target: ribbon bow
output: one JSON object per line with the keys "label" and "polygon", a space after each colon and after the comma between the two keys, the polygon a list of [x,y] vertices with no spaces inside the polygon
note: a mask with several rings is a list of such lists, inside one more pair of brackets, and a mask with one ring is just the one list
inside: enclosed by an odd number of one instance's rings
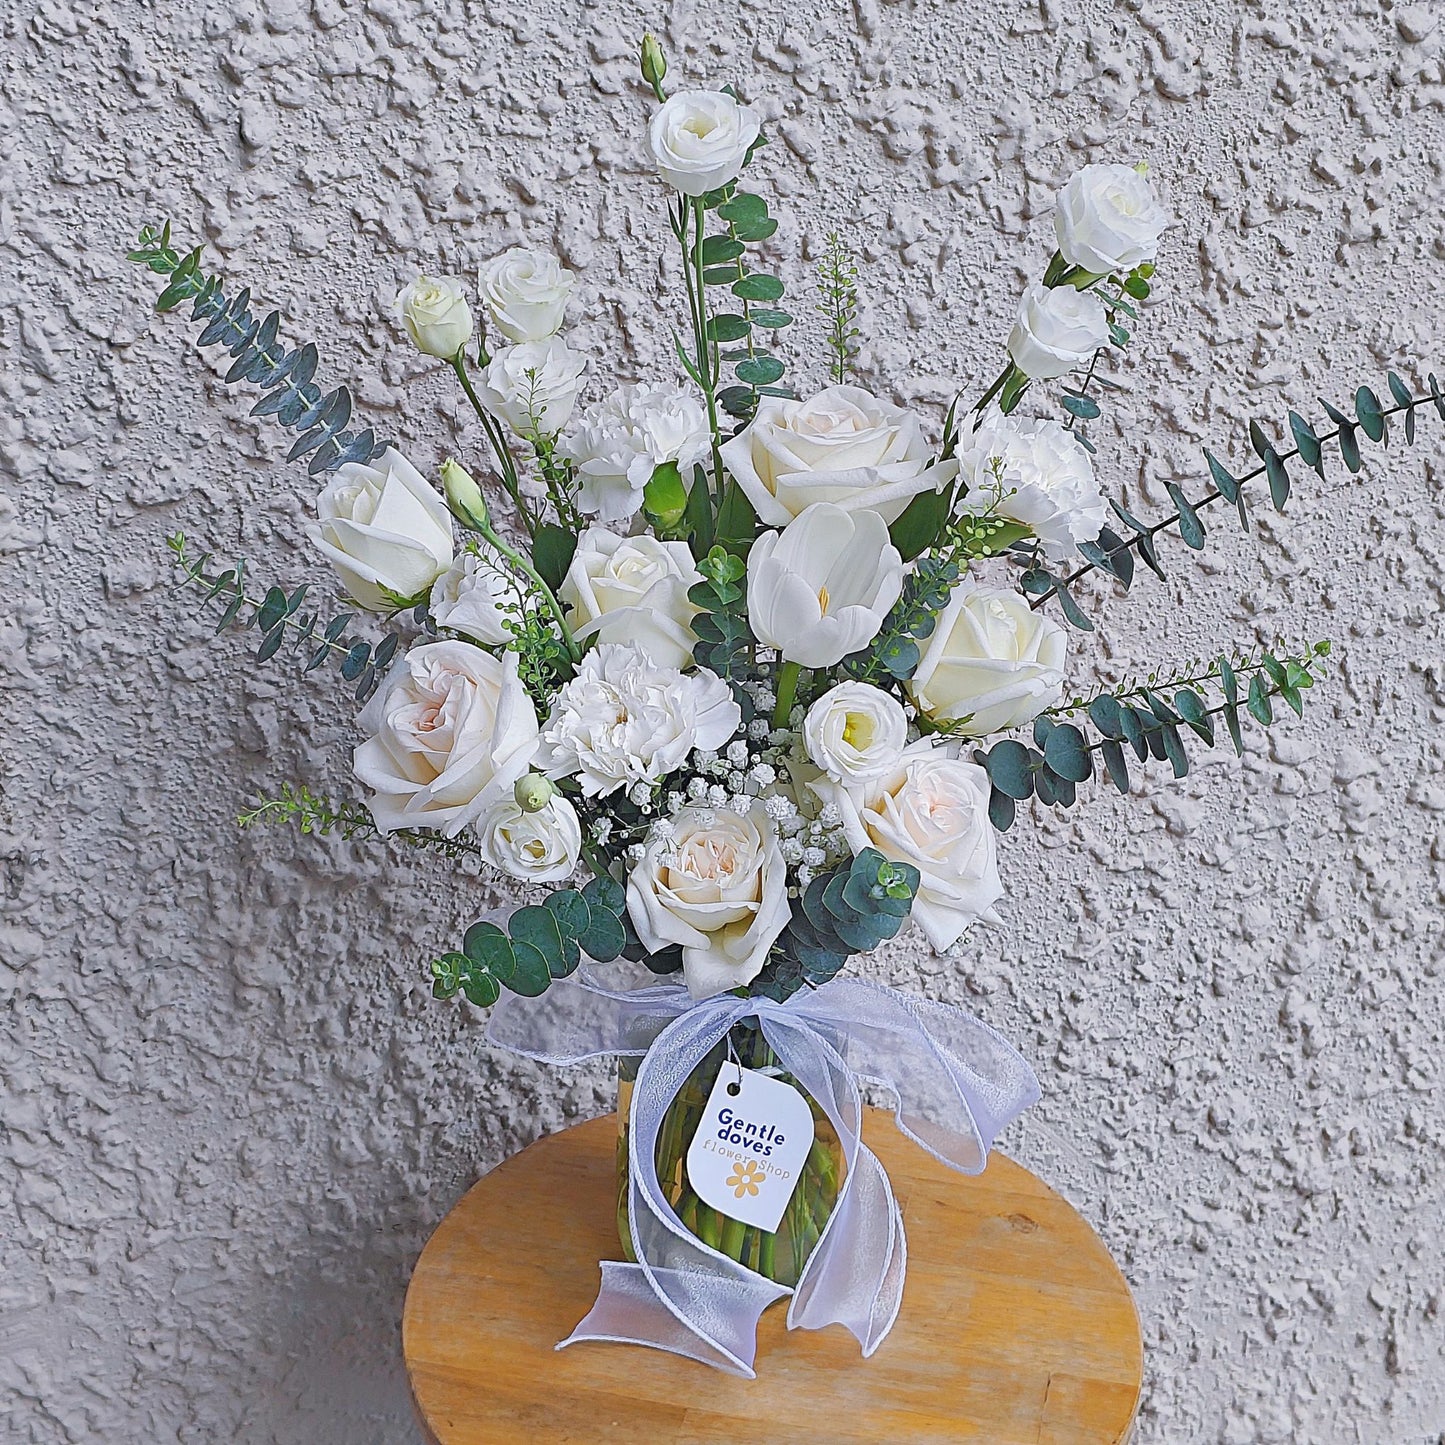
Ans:
{"label": "ribbon bow", "polygon": [[[791,1293],[787,1327],[812,1329],[843,1323],[870,1356],[889,1332],[901,1303],[907,1249],[900,1211],[878,1158],[861,1142],[861,1081],[892,1093],[897,1127],[941,1162],[963,1173],[980,1173],[996,1134],[1040,1095],[1030,1066],[1000,1035],[969,1013],[863,980],[843,977],[779,1002],[724,993],[695,1003],[682,985],[655,985],[632,990],[606,988],[599,973],[585,967],[538,998],[506,997],[495,1006],[487,1031],[490,1043],[554,1066],[613,1056],[641,1058],[630,1110],[629,1216],[636,1264],[603,1260],[601,1289],[592,1309],[558,1348],[586,1340],[627,1341],[670,1351],[752,1379],[757,1322],[766,1306]],[[778,1062],[824,1110],[843,1145],[846,1171],[837,1202],[794,1290],[776,1284],[707,1245],[680,1224],[655,1173],[655,1148],[666,1111],[692,1072],[737,1022],[755,1016]]]}

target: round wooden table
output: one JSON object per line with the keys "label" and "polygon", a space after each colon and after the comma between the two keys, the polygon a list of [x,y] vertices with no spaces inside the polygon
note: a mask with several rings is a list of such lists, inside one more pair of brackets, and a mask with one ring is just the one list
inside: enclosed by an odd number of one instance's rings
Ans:
{"label": "round wooden table", "polygon": [[903,1306],[893,1331],[869,1361],[846,1330],[787,1331],[785,1300],[770,1308],[760,1324],[755,1380],[745,1380],[657,1350],[592,1342],[554,1351],[596,1298],[599,1259],[622,1257],[615,1232],[616,1119],[610,1115],[541,1139],[479,1181],[444,1219],[422,1252],[407,1292],[403,1330],[406,1366],[426,1438],[440,1445],[498,1445],[625,1442],[629,1445],[701,1445],[705,1442],[812,1445],[816,1442],[975,1441],[985,1445],[1098,1445],[1127,1439],[1142,1384],[1142,1341],[1129,1288],[1098,1236],[1062,1198],[1029,1172],[996,1152],[981,1177],[956,1175],[897,1133],[890,1115],[871,1110],[864,1136],[885,1165],[902,1206],[910,1251]]}

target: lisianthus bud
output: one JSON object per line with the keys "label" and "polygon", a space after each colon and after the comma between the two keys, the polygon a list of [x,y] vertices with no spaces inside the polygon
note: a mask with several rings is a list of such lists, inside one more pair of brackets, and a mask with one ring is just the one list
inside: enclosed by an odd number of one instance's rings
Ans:
{"label": "lisianthus bud", "polygon": [[661,85],[667,71],[666,62],[659,43],[650,33],[644,35],[641,46],[641,72],[644,79],[662,100]]}
{"label": "lisianthus bud", "polygon": [[519,779],[514,786],[514,800],[523,813],[530,814],[539,812],[548,805],[555,793],[555,788],[549,779],[537,773],[529,772]]}
{"label": "lisianthus bud", "polygon": [[489,525],[489,512],[479,485],[461,465],[453,459],[449,458],[443,462],[440,470],[448,505],[453,513],[463,524],[476,529]]}

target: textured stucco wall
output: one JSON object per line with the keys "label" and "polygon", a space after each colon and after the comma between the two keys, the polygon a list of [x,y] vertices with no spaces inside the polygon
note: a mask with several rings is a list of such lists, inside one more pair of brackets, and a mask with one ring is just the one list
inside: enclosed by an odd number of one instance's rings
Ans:
{"label": "textured stucco wall", "polygon": [[[793,286],[828,225],[844,225],[865,256],[867,372],[899,398],[930,402],[992,375],[1015,294],[1045,255],[1050,190],[1086,157],[1148,159],[1180,218],[1121,393],[1095,432],[1107,478],[1138,509],[1160,504],[1165,479],[1195,477],[1204,440],[1240,455],[1244,421],[1335,395],[1445,347],[1445,22],[1438,5],[1339,0],[1304,7],[1182,0],[768,4],[691,0],[647,15],[621,3],[295,0],[4,0],[0,7],[0,612],[5,910],[0,938],[0,1436],[19,1441],[411,1441],[397,1324],[408,1269],[430,1228],[469,1181],[532,1137],[607,1106],[600,1075],[549,1076],[488,1052],[475,1013],[430,1002],[419,965],[487,900],[478,882],[439,865],[231,826],[238,805],[287,778],[342,785],[351,710],[332,681],[249,669],[166,593],[161,536],[175,525],[292,582],[314,571],[300,534],[313,488],[188,349],[187,324],[149,314],[150,281],[119,258],[140,219],[163,214],[322,346],[324,376],[351,380],[366,411],[431,466],[451,433],[478,442],[444,376],[414,360],[386,316],[391,295],[418,264],[463,276],[512,241],[554,246],[582,276],[572,338],[599,358],[594,384],[666,365],[671,316],[656,315],[661,195],[637,160],[647,103],[634,74],[633,37],[650,21],[687,77],[737,82],[776,134],[759,167],[788,215],[774,248]],[[1285,519],[1260,512],[1249,539],[1221,527],[1197,567],[1173,544],[1174,582],[1094,604],[1102,626],[1077,665],[1110,676],[1275,634],[1334,637],[1340,666],[1304,721],[1123,802],[1092,786],[1074,815],[1027,820],[1005,843],[1009,921],[948,962],[899,946],[870,967],[978,1010],[1036,1059],[1047,1098],[1006,1144],[1061,1187],[1103,1232],[1136,1289],[1148,1347],[1147,1441],[1400,1442],[1445,1439],[1440,1069],[1442,812],[1442,428],[1428,422],[1422,444],[1302,491]],[[791,338],[801,374],[820,375],[817,326]]]}

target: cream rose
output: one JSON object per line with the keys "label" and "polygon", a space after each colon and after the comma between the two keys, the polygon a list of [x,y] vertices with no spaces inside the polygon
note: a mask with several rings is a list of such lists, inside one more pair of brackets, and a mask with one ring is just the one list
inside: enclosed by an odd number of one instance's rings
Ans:
{"label": "cream rose", "polygon": [[512,797],[498,798],[474,826],[486,861],[509,876],[534,884],[558,882],[571,876],[579,862],[582,840],[581,824],[572,802],[556,793],[539,809],[525,812]]}
{"label": "cream rose", "polygon": [[888,693],[866,683],[848,680],[833,687],[812,705],[804,718],[803,733],[808,756],[827,776],[851,788],[865,784],[895,769],[907,744],[907,719],[902,705]]}
{"label": "cream rose", "polygon": [[685,981],[692,997],[702,999],[749,983],[764,967],[771,947],[790,917],[785,865],[773,824],[757,801],[745,817],[729,809],[684,808],[673,817],[670,837],[653,836],[629,876],[626,890],[628,914],[641,942],[652,951],[680,944]]}
{"label": "cream rose", "polygon": [[960,511],[995,511],[998,515],[1029,527],[1042,544],[1045,555],[1055,561],[1067,561],[1079,544],[1096,540],[1109,515],[1096,479],[1090,455],[1077,436],[1056,421],[993,414],[962,429],[957,444],[963,495],[958,504]]}
{"label": "cream rose", "polygon": [[935,950],[949,949],[975,920],[987,915],[1004,890],[998,871],[995,832],[988,818],[989,780],[982,766],[954,759],[947,750],[923,740],[910,745],[895,768],[860,794],[828,780],[812,784],[820,796],[839,807],[847,840],[856,854],[871,846],[891,861],[913,865],[921,874],[910,915]]}
{"label": "cream rose", "polygon": [[495,352],[483,373],[478,391],[484,406],[522,436],[529,436],[535,431],[548,436],[560,431],[574,407],[587,364],[586,359],[555,337],[544,341],[520,343]]}
{"label": "cream rose", "polygon": [[660,175],[667,183],[687,196],[697,197],[717,189],[738,176],[762,127],[756,111],[722,92],[680,91],[669,97],[654,116],[649,129],[649,145]]}
{"label": "cream rose", "polygon": [[308,530],[311,540],[332,564],[351,598],[361,607],[378,612],[390,611],[398,601],[421,597],[453,561],[452,519],[443,498],[396,449],[388,449],[376,462],[343,464],[316,500],[320,526]]}
{"label": "cream rose", "polygon": [[485,309],[494,329],[509,341],[515,343],[543,341],[560,329],[575,280],[573,273],[564,268],[552,254],[514,246],[491,261],[480,275],[480,295]]}
{"label": "cream rose", "polygon": [[781,532],[764,532],[754,543],[747,562],[747,613],[754,636],[789,661],[811,668],[830,667],[874,639],[902,590],[903,566],[900,555],[888,540],[887,525],[877,511],[845,511],[833,504],[819,503],[808,508]]}
{"label": "cream rose", "polygon": [[940,489],[957,474],[954,461],[931,464],[932,449],[916,416],[853,385],[832,386],[806,400],[763,397],[752,423],[720,449],[724,465],[744,492],[764,526],[783,526],[812,503],[827,502],[847,510],[874,510],[891,524],[920,492]]}
{"label": "cream rose", "polygon": [[601,643],[584,657],[575,676],[558,690],[543,732],[538,768],[552,778],[575,777],[586,796],[604,795],[639,782],[654,783],[680,768],[694,748],[720,749],[740,726],[741,712],[727,684],[712,671],[700,668],[689,674],[658,665],[635,643]]}
{"label": "cream rose", "polygon": [[1046,287],[1036,282],[1026,290],[1007,347],[1013,363],[1028,377],[1038,380],[1054,379],[1086,363],[1110,338],[1104,303],[1091,293],[1079,291],[1071,286]]}
{"label": "cream rose", "polygon": [[433,585],[430,596],[430,613],[439,627],[464,634],[477,642],[493,646],[505,644],[512,637],[505,625],[508,616],[503,604],[510,600],[515,608],[516,591],[492,556],[478,548],[463,551]]}
{"label": "cream rose", "polygon": [[411,341],[426,355],[450,359],[470,340],[473,330],[473,319],[460,282],[448,278],[434,279],[421,274],[398,294],[396,304]]}
{"label": "cream rose", "polygon": [[688,599],[688,589],[702,580],[686,543],[661,541],[646,534],[626,539],[597,526],[583,531],[567,573],[556,595],[571,611],[569,622],[579,641],[595,637],[601,642],[636,642],[657,665],[682,670],[692,667],[695,638],[688,623],[701,610]]}
{"label": "cream rose", "polygon": [[1049,617],[1030,608],[1028,601],[1015,590],[982,588],[966,582],[956,588],[938,619],[916,670],[906,685],[919,710],[936,723],[952,723],[958,732],[975,738],[1026,723],[1062,698],[1067,647],[1066,631]]}
{"label": "cream rose", "polygon": [[1090,164],[1075,173],[1060,192],[1056,200],[1055,227],[1060,253],[1068,263],[1096,276],[1128,271],[1156,257],[1159,240],[1170,219],[1159,204],[1145,175],[1132,167],[1115,164]]}
{"label": "cream rose", "polygon": [[359,782],[374,791],[368,803],[377,828],[385,834],[401,828],[428,828],[452,838],[502,800],[511,800],[514,784],[527,772],[538,745],[538,721],[532,704],[518,677],[516,654],[507,652],[498,657],[466,642],[450,640],[415,646],[396,664],[359,718],[360,727],[370,735],[354,752],[354,773]]}

